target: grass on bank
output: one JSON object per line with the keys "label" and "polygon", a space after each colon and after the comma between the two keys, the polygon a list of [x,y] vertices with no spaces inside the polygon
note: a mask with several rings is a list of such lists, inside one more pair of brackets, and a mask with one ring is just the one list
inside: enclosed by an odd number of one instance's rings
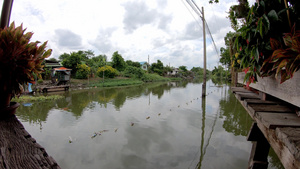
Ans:
{"label": "grass on bank", "polygon": [[42,96],[44,95],[38,96],[31,96],[27,95],[23,95],[18,98],[16,97],[11,99],[13,100],[10,101],[22,103],[27,102],[39,102],[51,100],[55,100],[59,99],[64,98],[64,96],[56,95]]}
{"label": "grass on bank", "polygon": [[136,79],[105,79],[103,83],[103,80],[99,80],[96,82],[91,83],[87,86],[94,87],[110,87],[119,86],[123,86],[138,85],[143,84],[143,81]]}
{"label": "grass on bank", "polygon": [[135,78],[117,77],[112,79],[106,78],[105,78],[103,83],[103,79],[98,77],[94,78],[86,79],[71,79],[71,84],[75,85],[77,84],[81,84],[86,85],[90,87],[108,87],[123,86],[138,85],[142,84],[146,82],[153,82],[172,81],[178,81],[182,79],[180,78],[168,78],[160,76],[156,74],[145,74],[139,79],[140,78]]}

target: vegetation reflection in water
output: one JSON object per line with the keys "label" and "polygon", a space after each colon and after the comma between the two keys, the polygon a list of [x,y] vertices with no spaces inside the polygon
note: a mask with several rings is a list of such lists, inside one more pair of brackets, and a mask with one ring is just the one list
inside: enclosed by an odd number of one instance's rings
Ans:
{"label": "vegetation reflection in water", "polygon": [[[103,90],[96,88],[85,90],[77,90],[64,93],[64,99],[53,101],[35,103],[31,106],[20,106],[17,115],[27,129],[38,142],[46,148],[49,154],[55,158],[62,168],[204,168],[246,168],[251,148],[251,142],[246,142],[246,136],[252,123],[251,119],[230,91],[228,86],[208,81],[207,86],[207,95],[206,99],[201,99],[201,81],[189,82],[152,83],[133,87],[112,88]],[[282,168],[275,154],[270,152],[270,168]]]}

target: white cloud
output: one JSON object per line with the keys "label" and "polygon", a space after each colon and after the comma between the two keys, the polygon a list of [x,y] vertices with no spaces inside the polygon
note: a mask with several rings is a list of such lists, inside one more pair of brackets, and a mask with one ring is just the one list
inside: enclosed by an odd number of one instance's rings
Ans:
{"label": "white cloud", "polygon": [[[60,54],[81,50],[93,50],[95,55],[104,54],[111,58],[113,52],[118,51],[123,56],[125,60],[142,61],[147,61],[150,55],[150,63],[156,62],[159,58],[165,65],[170,65],[176,67],[184,65],[190,68],[199,66],[203,67],[203,47],[202,22],[198,16],[190,9],[185,0],[116,0],[112,1],[98,0],[88,0],[84,1],[80,0],[33,0],[29,1],[23,0],[14,1],[11,17],[11,21],[15,21],[16,25],[23,23],[23,27],[30,31],[34,32],[32,40],[48,41],[48,47],[53,49],[52,57],[58,58]],[[203,1],[195,0],[199,7],[204,6],[206,19],[215,42],[218,48],[224,47],[224,36],[231,30],[229,20],[226,18],[230,5],[238,2],[231,0],[223,0],[218,4],[208,4],[208,0]],[[211,69],[218,64],[218,57],[212,44],[209,34],[207,34],[207,58],[208,68]],[[0,0],[2,5],[4,0]]]}

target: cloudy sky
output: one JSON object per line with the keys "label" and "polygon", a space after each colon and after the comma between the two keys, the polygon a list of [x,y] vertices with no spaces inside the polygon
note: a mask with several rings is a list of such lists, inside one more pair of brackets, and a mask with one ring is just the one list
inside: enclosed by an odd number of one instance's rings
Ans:
{"label": "cloudy sky", "polygon": [[[110,61],[112,55],[116,50],[120,53],[125,60],[139,61],[148,61],[148,54],[151,63],[161,60],[166,65],[177,67],[182,65],[187,66],[189,70],[193,67],[203,67],[203,46],[202,23],[201,19],[195,14],[185,0],[76,0],[14,0],[10,22],[15,21],[16,25],[23,23],[23,27],[34,33],[32,40],[48,41],[48,48],[54,49],[51,57],[58,58],[61,54],[81,50],[93,50],[95,55],[105,54]],[[224,37],[228,31],[232,31],[229,20],[226,18],[230,5],[237,4],[236,0],[220,0],[220,4],[209,4],[207,0],[194,0],[199,7],[204,7],[205,17],[208,24],[218,50],[224,46]],[[207,45],[207,68],[212,69],[218,65],[218,55],[213,45],[209,34],[206,35]],[[3,0],[0,0],[2,9]]]}

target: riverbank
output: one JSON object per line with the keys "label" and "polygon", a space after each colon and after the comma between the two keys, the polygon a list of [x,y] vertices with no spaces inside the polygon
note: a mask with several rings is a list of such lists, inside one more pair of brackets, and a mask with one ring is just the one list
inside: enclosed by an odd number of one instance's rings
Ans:
{"label": "riverbank", "polygon": [[[179,81],[183,79],[179,78],[174,78],[162,77],[157,75],[151,74],[150,73],[147,77],[142,79],[130,78],[122,77],[118,77],[111,79],[103,79],[99,77],[92,78],[86,79],[71,79],[69,83],[67,83],[71,86],[69,87],[75,89],[79,88],[94,87],[109,87],[124,86],[139,85],[144,83],[153,82],[173,81]],[[39,92],[43,91],[41,89],[46,86],[51,86],[53,85],[50,80],[43,80],[45,81],[36,84],[32,86],[33,91]]]}
{"label": "riverbank", "polygon": [[[175,81],[179,81],[183,79],[179,78],[173,78],[163,77],[156,75],[150,75],[145,79],[141,80],[141,79],[118,77],[111,79],[103,79],[98,77],[94,78],[84,79],[71,79],[69,83],[71,89],[76,89],[92,87],[103,88],[113,87],[126,86],[140,85],[144,83],[154,82]],[[12,101],[23,103],[25,102],[46,101],[51,100],[60,99],[60,95],[52,95],[48,96],[40,95],[33,97],[26,95],[21,95],[20,97],[14,98],[13,97]],[[33,85],[32,88],[35,93],[40,93],[45,86],[51,86],[53,85],[50,80],[45,80],[43,81]]]}

